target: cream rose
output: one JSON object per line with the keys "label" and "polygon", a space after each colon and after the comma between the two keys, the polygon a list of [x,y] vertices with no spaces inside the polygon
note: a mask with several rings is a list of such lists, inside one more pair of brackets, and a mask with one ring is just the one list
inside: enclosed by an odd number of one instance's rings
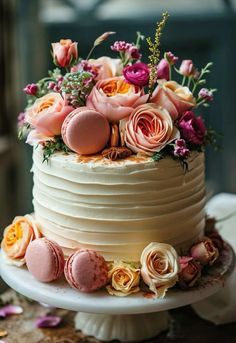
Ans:
{"label": "cream rose", "polygon": [[168,288],[174,286],[177,281],[178,277],[179,268],[178,257],[177,253],[173,247],[169,244],[152,242],[143,250],[141,257],[141,275],[144,281],[149,287],[150,290],[158,297],[163,298]]}
{"label": "cream rose", "polygon": [[105,56],[103,56],[97,59],[92,59],[88,60],[89,64],[90,64],[96,68],[98,73],[96,80],[101,80],[107,78],[109,78],[121,75],[122,67],[122,63],[120,59],[116,59]]}
{"label": "cream rose", "polygon": [[118,123],[122,119],[130,115],[134,108],[146,102],[149,94],[144,94],[143,90],[136,86],[130,84],[125,81],[123,77],[115,77],[98,81],[92,90],[87,99],[86,106],[99,112],[106,116],[109,121],[113,123]]}
{"label": "cream rose", "polygon": [[192,108],[196,105],[196,100],[191,92],[188,87],[184,87],[178,84],[177,82],[173,81],[159,80],[157,88],[155,89],[151,98],[151,102],[155,103],[160,106],[164,108],[168,111],[171,116],[174,121],[184,112]]}
{"label": "cream rose", "polygon": [[148,104],[141,105],[132,112],[126,124],[125,137],[125,143],[133,152],[138,153],[142,153],[150,156],[164,148],[167,144],[176,139],[180,137],[179,132],[175,126],[173,125],[173,121],[166,109],[160,107],[155,104],[147,103]]}
{"label": "cream rose", "polygon": [[117,262],[112,265],[108,275],[110,280],[110,284],[106,287],[110,295],[123,296],[121,297],[126,296],[130,294],[135,293],[139,291],[140,273],[140,269],[135,267],[130,264],[122,262]]}
{"label": "cream rose", "polygon": [[40,232],[33,217],[30,215],[15,217],[13,221],[10,225],[5,228],[3,235],[3,239],[1,245],[3,258],[5,259],[7,263],[18,266],[22,266],[25,262],[25,254],[28,246],[31,241],[37,238],[40,238],[41,236]]}
{"label": "cream rose", "polygon": [[42,134],[46,136],[50,137],[61,134],[61,127],[64,120],[69,113],[75,109],[71,106],[68,106],[65,101],[60,94],[55,92],[52,92],[42,97],[37,99],[31,107],[26,110],[25,121],[35,128],[37,132]]}

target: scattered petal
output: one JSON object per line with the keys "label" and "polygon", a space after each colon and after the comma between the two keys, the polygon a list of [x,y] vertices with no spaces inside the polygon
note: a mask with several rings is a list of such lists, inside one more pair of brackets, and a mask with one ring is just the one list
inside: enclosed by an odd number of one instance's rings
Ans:
{"label": "scattered petal", "polygon": [[40,316],[36,321],[36,327],[39,328],[46,328],[55,327],[59,325],[62,319],[60,317],[56,316]]}
{"label": "scattered petal", "polygon": [[4,318],[10,315],[15,314],[19,314],[23,313],[23,308],[19,306],[13,305],[9,305],[2,307],[0,310],[0,317],[3,317]]}
{"label": "scattered petal", "polygon": [[7,336],[8,334],[8,332],[4,329],[0,329],[0,336],[1,338]]}

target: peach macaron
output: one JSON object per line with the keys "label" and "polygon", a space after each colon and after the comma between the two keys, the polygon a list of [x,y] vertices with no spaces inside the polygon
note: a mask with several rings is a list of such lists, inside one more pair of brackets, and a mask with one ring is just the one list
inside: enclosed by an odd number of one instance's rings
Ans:
{"label": "peach macaron", "polygon": [[92,109],[85,107],[80,107],[71,112],[66,118],[63,123],[61,131],[62,137],[65,144],[73,151],[79,154],[86,155],[95,154],[101,151],[106,145],[110,137],[110,126],[108,121],[104,115]]}

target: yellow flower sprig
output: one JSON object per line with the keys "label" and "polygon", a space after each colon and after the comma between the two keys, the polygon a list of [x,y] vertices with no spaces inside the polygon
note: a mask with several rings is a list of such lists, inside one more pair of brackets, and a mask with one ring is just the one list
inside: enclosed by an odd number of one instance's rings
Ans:
{"label": "yellow flower sprig", "polygon": [[150,69],[149,86],[149,98],[151,97],[156,79],[156,74],[157,72],[156,67],[160,59],[160,40],[162,33],[163,30],[165,26],[169,16],[168,12],[164,12],[162,15],[162,19],[159,23],[158,21],[157,25],[154,39],[154,43],[150,37],[147,38],[147,42],[149,47],[150,54],[148,58],[149,58],[150,63],[149,64]]}

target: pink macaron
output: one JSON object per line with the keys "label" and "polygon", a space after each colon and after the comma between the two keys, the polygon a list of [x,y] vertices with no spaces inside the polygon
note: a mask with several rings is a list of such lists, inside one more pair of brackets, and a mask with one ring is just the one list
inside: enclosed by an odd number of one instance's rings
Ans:
{"label": "pink macaron", "polygon": [[65,261],[63,252],[60,246],[55,242],[48,239],[44,237],[45,238],[40,238],[32,241],[29,245],[26,252],[26,264],[29,271],[36,279],[42,282],[50,282],[59,278],[63,273]]}
{"label": "pink macaron", "polygon": [[75,153],[86,155],[95,154],[99,152],[104,148],[108,141],[110,137],[110,126],[108,121],[104,115],[94,110],[90,109],[86,107],[80,107],[71,112],[66,118],[63,123],[61,131],[63,140],[65,143],[71,150],[77,152]]}
{"label": "pink macaron", "polygon": [[108,280],[108,267],[103,257],[95,251],[89,250],[81,249],[69,256],[66,262],[64,272],[66,278],[71,287],[83,292],[91,292],[96,290],[107,284]]}

